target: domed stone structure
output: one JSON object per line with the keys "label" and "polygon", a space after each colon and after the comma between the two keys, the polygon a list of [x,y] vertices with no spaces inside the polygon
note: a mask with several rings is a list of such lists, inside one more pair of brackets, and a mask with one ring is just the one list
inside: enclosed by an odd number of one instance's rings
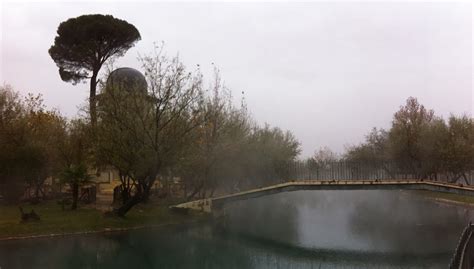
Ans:
{"label": "domed stone structure", "polygon": [[127,67],[119,68],[111,72],[107,80],[106,89],[113,88],[117,90],[126,91],[141,91],[146,93],[147,89],[147,84],[145,76],[139,71],[135,69]]}

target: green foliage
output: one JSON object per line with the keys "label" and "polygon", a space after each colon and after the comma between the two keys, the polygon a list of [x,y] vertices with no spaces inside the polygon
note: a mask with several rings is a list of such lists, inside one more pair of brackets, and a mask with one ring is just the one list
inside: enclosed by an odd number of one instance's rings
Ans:
{"label": "green foliage", "polygon": [[244,155],[246,166],[242,167],[248,172],[247,176],[254,181],[249,186],[259,186],[281,181],[288,179],[288,168],[290,163],[294,161],[300,152],[300,144],[289,130],[285,132],[277,127],[270,128],[267,124],[262,128],[255,127],[249,138],[248,152]]}
{"label": "green foliage", "polygon": [[448,121],[449,127],[446,133],[445,141],[445,145],[443,153],[444,159],[444,165],[447,172],[451,173],[454,180],[466,175],[464,173],[470,170],[474,170],[474,123],[472,118],[465,116],[459,117],[451,116]]}
{"label": "green foliage", "polygon": [[62,183],[64,183],[72,185],[76,184],[79,185],[83,185],[91,182],[93,176],[89,175],[88,170],[86,166],[82,164],[83,165],[72,165],[68,167],[64,168],[64,170],[60,173],[59,178],[60,178]]}
{"label": "green foliage", "polygon": [[421,174],[422,170],[422,161],[421,150],[423,141],[422,138],[423,130],[429,127],[433,120],[434,116],[434,111],[426,109],[423,105],[419,104],[416,98],[411,97],[407,99],[406,105],[401,107],[394,115],[391,129],[389,132],[390,153],[393,159],[401,169],[408,171],[412,174]]}
{"label": "green foliage", "polygon": [[66,183],[71,187],[72,193],[72,202],[71,209],[73,210],[77,209],[77,204],[79,197],[79,191],[80,187],[92,182],[92,177],[87,171],[87,167],[83,164],[79,165],[72,165],[68,167],[64,168],[59,177],[62,183]]}
{"label": "green foliage", "polygon": [[64,21],[59,25],[53,46],[52,45],[48,52],[59,68],[60,75],[62,80],[75,83],[90,77],[90,72],[95,73],[99,71],[101,67],[109,58],[122,56],[130,48],[141,38],[139,32],[134,26],[123,20],[117,19],[110,15],[92,14],[94,15],[84,15]]}
{"label": "green foliage", "polygon": [[0,87],[0,184],[4,185],[4,192],[7,202],[16,202],[22,195],[27,186],[29,191],[34,191],[35,199],[39,199],[41,192],[42,185],[47,178],[55,175],[58,171],[58,152],[55,146],[61,138],[64,131],[65,124],[65,120],[57,111],[51,110],[46,110],[42,102],[41,96],[28,96],[26,99],[22,100],[19,95],[8,86]]}
{"label": "green foliage", "polygon": [[63,81],[70,82],[75,84],[86,79],[90,79],[89,108],[91,122],[94,126],[97,120],[96,109],[96,90],[98,82],[98,74],[103,64],[107,62],[111,58],[123,56],[127,50],[131,48],[141,37],[138,31],[132,24],[109,15],[93,14],[95,15],[83,15],[76,18],[72,18],[60,24],[58,28],[54,43],[49,50],[50,55],[58,67],[60,76]]}
{"label": "green foliage", "polygon": [[80,187],[86,184],[91,183],[92,177],[88,173],[87,167],[83,163],[78,165],[70,165],[69,167],[65,167],[63,171],[61,172],[60,176],[61,182],[69,185],[72,191],[72,202],[71,209],[76,211],[78,202],[79,192]]}
{"label": "green foliage", "polygon": [[59,177],[67,180],[69,184],[78,186],[86,182],[89,178],[84,174],[87,169],[88,159],[90,155],[90,135],[88,131],[88,124],[80,120],[73,120],[68,122],[56,111],[46,109],[40,96],[29,96],[23,100],[9,86],[0,88],[0,182],[3,186],[2,190],[7,202],[16,203],[26,193],[33,192],[36,200],[43,196],[42,186],[47,178]]}

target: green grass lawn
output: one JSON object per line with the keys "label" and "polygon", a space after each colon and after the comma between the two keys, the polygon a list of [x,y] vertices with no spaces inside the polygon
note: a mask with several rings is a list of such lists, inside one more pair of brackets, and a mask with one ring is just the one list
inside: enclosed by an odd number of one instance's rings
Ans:
{"label": "green grass lawn", "polygon": [[474,197],[470,196],[459,195],[455,194],[427,191],[416,191],[416,192],[425,197],[435,199],[439,199],[451,201],[461,203],[471,204],[474,205]]}
{"label": "green grass lawn", "polygon": [[56,234],[93,231],[100,231],[112,229],[129,228],[144,226],[150,226],[189,222],[202,219],[206,216],[199,214],[194,214],[182,215],[171,212],[166,205],[139,205],[135,207],[129,212],[125,218],[104,217],[102,212],[96,210],[91,208],[81,207],[74,211],[67,209],[63,211],[60,206],[54,201],[49,201],[34,206],[28,205],[23,206],[26,213],[33,209],[38,213],[42,221],[27,223],[20,223],[20,214],[18,206],[6,206],[0,205],[0,238],[35,235]]}

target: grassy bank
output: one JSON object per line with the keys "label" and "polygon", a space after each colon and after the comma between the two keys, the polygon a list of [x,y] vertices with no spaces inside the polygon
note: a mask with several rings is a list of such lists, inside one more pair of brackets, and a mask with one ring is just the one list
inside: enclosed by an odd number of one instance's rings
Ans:
{"label": "grassy bank", "polygon": [[470,206],[474,206],[474,197],[454,194],[428,191],[416,191],[417,193],[426,198],[435,200],[443,202],[449,202],[468,205]]}
{"label": "grassy bank", "polygon": [[6,206],[0,205],[0,239],[12,237],[18,237],[38,235],[59,234],[75,233],[97,231],[104,231],[118,229],[123,229],[146,226],[152,226],[174,224],[195,221],[205,218],[205,216],[193,214],[187,215],[182,215],[176,214],[170,211],[167,206],[161,205],[141,205],[137,206],[130,211],[125,218],[104,217],[102,212],[96,210],[91,208],[80,208],[76,211],[64,210],[54,201],[49,201],[35,206],[24,205],[25,212],[29,212],[33,208],[40,216],[42,221],[27,223],[20,223],[20,214],[18,206]]}

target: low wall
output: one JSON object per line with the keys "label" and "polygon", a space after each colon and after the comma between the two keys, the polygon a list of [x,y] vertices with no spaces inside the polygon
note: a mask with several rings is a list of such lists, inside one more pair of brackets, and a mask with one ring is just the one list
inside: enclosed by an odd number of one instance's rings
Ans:
{"label": "low wall", "polygon": [[417,180],[342,180],[313,181],[315,180],[301,180],[297,181],[292,181],[233,194],[212,198],[197,200],[173,206],[170,208],[179,209],[186,209],[197,210],[207,212],[211,212],[215,209],[219,210],[227,203],[235,201],[257,198],[263,196],[286,192],[304,190],[425,190],[437,192],[449,193],[461,195],[474,196],[474,187],[466,186],[429,181]]}

